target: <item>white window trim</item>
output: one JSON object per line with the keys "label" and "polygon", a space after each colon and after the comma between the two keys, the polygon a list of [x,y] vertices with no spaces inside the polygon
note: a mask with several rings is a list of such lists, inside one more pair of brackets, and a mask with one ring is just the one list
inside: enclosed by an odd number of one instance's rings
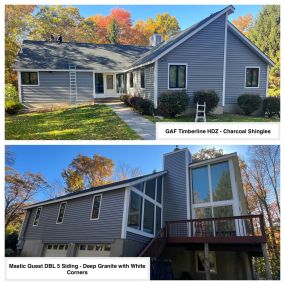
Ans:
{"label": "white window trim", "polygon": [[[99,220],[100,216],[101,207],[102,203],[102,194],[96,195],[96,193],[93,197],[92,202],[91,212],[90,216],[90,220]],[[94,207],[94,203],[95,197],[99,197],[100,195],[100,204],[98,214],[98,218],[92,218],[93,209]]]}
{"label": "white window trim", "polygon": [[[40,82],[39,71],[35,70],[36,71],[21,71],[20,82],[21,82],[21,86],[30,86],[34,87],[32,86],[36,87],[40,86]],[[38,84],[34,85],[35,84],[23,84],[22,81],[22,73],[37,73],[38,80]]]}
{"label": "white window trim", "polygon": [[[249,89],[258,89],[260,86],[260,66],[245,66],[245,71],[244,84],[244,88]],[[246,77],[247,69],[249,69],[250,68],[257,68],[259,70],[258,73],[258,86],[256,87],[247,87],[246,84]]]}
{"label": "white window trim", "polygon": [[[65,210],[66,212],[67,201],[63,202],[61,202],[59,208],[57,217],[56,222],[56,224],[62,224],[64,220]],[[62,222],[58,222],[60,211],[62,204],[66,204],[64,210],[63,217],[62,218]]]}
{"label": "white window trim", "polygon": [[[33,224],[33,226],[38,226],[40,222],[41,213],[42,211],[42,207],[37,207],[34,219]],[[37,213],[40,208],[40,213],[38,221],[38,224],[35,224],[35,220],[37,215]]]}
{"label": "white window trim", "polygon": [[[146,73],[144,68],[141,68],[140,71],[140,79],[139,77],[140,81],[139,84],[140,82],[140,88],[141,90],[145,90],[146,88],[145,89],[146,83],[146,79],[145,81],[146,77]],[[141,74],[144,73],[144,87],[142,87],[141,81],[142,83],[141,78]]]}
{"label": "white window trim", "polygon": [[[198,252],[202,252],[204,255],[204,251],[195,251],[195,264],[196,264],[195,268],[197,273],[204,273],[205,275],[206,271],[199,271],[198,268]],[[215,251],[209,251],[210,254],[210,252],[213,253],[215,258],[213,259],[215,260],[214,264],[215,272],[210,272],[210,274],[217,274],[217,268],[216,255]]]}
{"label": "white window trim", "polygon": [[[187,90],[188,69],[188,63],[168,63],[168,84],[167,88],[168,86],[168,90]],[[183,88],[170,88],[169,83],[170,83],[169,80],[169,76],[170,66],[172,66],[173,65],[184,65],[186,67],[185,82],[185,87]]]}

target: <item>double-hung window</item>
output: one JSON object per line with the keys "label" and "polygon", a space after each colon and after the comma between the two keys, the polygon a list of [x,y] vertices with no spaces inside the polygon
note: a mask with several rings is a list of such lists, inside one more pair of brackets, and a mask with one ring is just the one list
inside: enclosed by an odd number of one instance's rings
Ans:
{"label": "double-hung window", "polygon": [[129,84],[130,88],[133,88],[134,84],[134,75],[132,71],[129,75]]}
{"label": "double-hung window", "polygon": [[57,220],[57,224],[63,223],[64,216],[67,202],[63,202],[60,204]]}
{"label": "double-hung window", "polygon": [[169,89],[185,89],[186,87],[186,71],[187,65],[185,64],[169,64]]}
{"label": "double-hung window", "polygon": [[38,72],[21,72],[21,84],[24,85],[37,85],[35,86],[39,85]]}
{"label": "double-hung window", "polygon": [[141,88],[144,89],[145,87],[145,71],[146,70],[142,69],[140,71],[140,78]]}
{"label": "double-hung window", "polygon": [[34,219],[33,226],[38,226],[40,219],[40,218],[42,207],[38,207],[36,211],[35,218]]}
{"label": "double-hung window", "polygon": [[91,214],[91,218],[89,219],[94,220],[100,219],[99,218],[100,214],[100,210],[101,206],[102,195],[95,195],[93,199],[92,209]]}
{"label": "double-hung window", "polygon": [[246,67],[246,71],[245,85],[246,88],[258,88],[259,86],[259,71],[260,71],[259,67]]}

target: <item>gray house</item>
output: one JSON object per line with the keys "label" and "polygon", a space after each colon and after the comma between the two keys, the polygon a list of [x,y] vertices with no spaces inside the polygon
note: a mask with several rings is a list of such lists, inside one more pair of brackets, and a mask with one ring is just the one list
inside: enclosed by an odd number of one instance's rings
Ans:
{"label": "gray house", "polygon": [[194,91],[207,89],[215,90],[220,99],[217,111],[234,112],[238,111],[237,104],[237,97],[245,93],[255,94],[263,97],[267,97],[268,79],[269,68],[275,64],[228,21],[228,16],[235,11],[233,6],[229,6],[213,14],[185,30],[178,33],[165,42],[162,39],[161,35],[155,34],[150,38],[150,47],[145,47],[122,45],[107,45],[64,42],[60,44],[41,41],[24,41],[14,67],[18,73],[19,93],[20,99],[26,106],[35,106],[45,104],[72,104],[92,101],[97,98],[117,97],[121,94],[127,94],[138,95],[151,100],[157,109],[159,95],[164,91],[175,90],[185,90],[191,99]]}
{"label": "gray house", "polygon": [[22,256],[62,256],[100,257],[148,256],[152,258],[152,279],[163,278],[155,264],[171,260],[171,272],[173,278],[206,279],[253,279],[252,256],[264,256],[269,279],[270,273],[268,262],[264,224],[262,215],[249,215],[242,186],[237,154],[233,153],[212,159],[193,162],[188,148],[180,149],[176,148],[173,152],[165,154],[163,160],[163,171],[150,174],[70,194],[35,204],[26,207],[26,214],[19,237],[18,247]]}

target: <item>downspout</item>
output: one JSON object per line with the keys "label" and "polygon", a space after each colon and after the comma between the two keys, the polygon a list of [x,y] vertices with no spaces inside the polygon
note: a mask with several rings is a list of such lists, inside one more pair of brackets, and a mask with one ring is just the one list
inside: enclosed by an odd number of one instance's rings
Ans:
{"label": "downspout", "polygon": [[21,82],[21,72],[19,71],[17,71],[18,85],[18,90],[19,102],[22,103],[22,97]]}

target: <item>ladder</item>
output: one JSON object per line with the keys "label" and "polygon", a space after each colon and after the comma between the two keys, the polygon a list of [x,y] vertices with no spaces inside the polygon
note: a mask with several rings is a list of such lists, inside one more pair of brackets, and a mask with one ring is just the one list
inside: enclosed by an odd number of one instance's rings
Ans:
{"label": "ladder", "polygon": [[71,105],[75,104],[77,107],[77,84],[76,69],[76,65],[73,64],[69,64],[69,68],[70,86],[70,105]]}
{"label": "ladder", "polygon": [[199,104],[199,102],[197,102],[196,114],[195,121],[196,122],[197,122],[201,121],[206,122],[206,102],[203,103],[205,104]]}

